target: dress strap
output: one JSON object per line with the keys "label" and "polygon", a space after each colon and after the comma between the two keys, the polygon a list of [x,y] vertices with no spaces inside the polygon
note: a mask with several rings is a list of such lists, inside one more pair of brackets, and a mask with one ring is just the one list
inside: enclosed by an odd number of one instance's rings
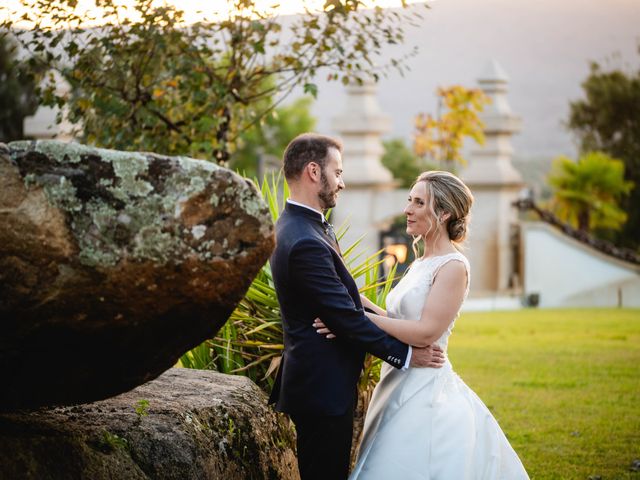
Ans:
{"label": "dress strap", "polygon": [[467,279],[465,296],[468,294],[470,285],[470,267],[469,263],[467,259],[464,255],[459,252],[454,252],[449,254],[437,257],[433,259],[434,261],[430,278],[430,285],[432,285],[438,273],[443,266],[451,261],[458,261],[462,263],[465,267],[467,275]]}

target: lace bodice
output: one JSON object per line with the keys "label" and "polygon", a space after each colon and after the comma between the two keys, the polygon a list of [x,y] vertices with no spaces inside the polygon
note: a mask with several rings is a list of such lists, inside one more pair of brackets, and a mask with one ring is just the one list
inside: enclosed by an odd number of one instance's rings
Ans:
{"label": "lace bodice", "polygon": [[[469,290],[469,274],[470,270],[468,261],[459,251],[445,255],[415,260],[408,271],[395,287],[388,294],[386,303],[388,315],[393,318],[412,320],[416,320],[420,318],[425,301],[434,279],[441,267],[450,261],[461,261],[465,266],[467,273],[467,287],[465,293],[465,299]],[[446,352],[447,343],[455,322],[455,317],[437,342]]]}

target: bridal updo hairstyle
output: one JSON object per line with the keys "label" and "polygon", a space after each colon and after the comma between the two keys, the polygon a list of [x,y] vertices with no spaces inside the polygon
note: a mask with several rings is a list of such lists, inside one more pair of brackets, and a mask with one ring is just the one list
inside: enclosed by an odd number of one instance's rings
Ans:
{"label": "bridal updo hairstyle", "polygon": [[445,171],[428,171],[419,175],[414,184],[425,181],[429,205],[433,218],[441,219],[443,215],[449,213],[450,217],[446,220],[446,228],[450,241],[460,245],[466,238],[471,206],[473,202],[473,196],[470,190],[457,176]]}

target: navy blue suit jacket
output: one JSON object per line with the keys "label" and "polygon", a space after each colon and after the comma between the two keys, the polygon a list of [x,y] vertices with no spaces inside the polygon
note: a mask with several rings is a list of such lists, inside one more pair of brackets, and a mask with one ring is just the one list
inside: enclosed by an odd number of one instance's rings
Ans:
{"label": "navy blue suit jacket", "polygon": [[[288,203],[276,224],[276,247],[270,260],[274,283],[281,309],[284,335],[284,352],[269,402],[276,404],[276,410],[292,414],[343,415],[354,406],[357,384],[363,365],[365,352],[369,352],[398,368],[404,366],[408,352],[408,346],[383,332],[365,316],[356,284],[342,260],[332,235],[326,232],[319,214],[306,208]],[[337,337],[331,340],[317,333],[312,324],[316,317],[320,318]]]}

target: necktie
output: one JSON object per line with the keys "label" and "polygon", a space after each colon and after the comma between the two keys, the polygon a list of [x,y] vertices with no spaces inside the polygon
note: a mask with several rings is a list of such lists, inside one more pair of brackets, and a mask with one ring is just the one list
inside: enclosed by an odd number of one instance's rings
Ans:
{"label": "necktie", "polygon": [[323,226],[325,234],[330,238],[332,243],[335,247],[339,254],[341,254],[340,248],[337,239],[334,229],[332,224],[330,223],[325,219],[323,221]]}

